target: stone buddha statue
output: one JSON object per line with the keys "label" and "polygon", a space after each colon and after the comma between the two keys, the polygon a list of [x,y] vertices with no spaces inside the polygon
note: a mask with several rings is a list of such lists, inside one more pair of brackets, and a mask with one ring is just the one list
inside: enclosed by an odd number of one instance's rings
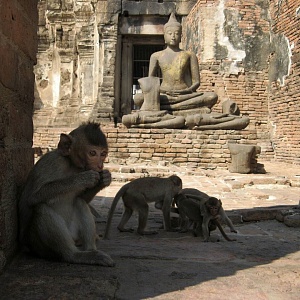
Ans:
{"label": "stone buddha statue", "polygon": [[[149,76],[138,80],[143,93],[136,94],[134,98],[135,104],[140,107],[140,111],[134,112],[132,114],[123,116],[122,123],[127,127],[154,128],[183,128],[186,124],[186,118],[189,118],[188,128],[200,129],[199,122],[207,119],[207,115],[211,113],[211,108],[216,104],[218,97],[216,93],[212,92],[201,92],[197,90],[200,85],[200,77],[198,60],[196,56],[193,52],[180,49],[179,45],[181,41],[182,25],[177,21],[173,12],[168,21],[164,26],[164,38],[166,46],[164,50],[153,53],[150,58],[149,71]],[[209,120],[214,126],[214,130],[216,124],[229,121],[222,113],[222,118],[218,118],[216,113],[210,116]],[[162,83],[157,76],[159,68],[162,75]],[[205,130],[210,125],[205,122]],[[210,121],[216,117],[218,119],[214,122]],[[230,117],[230,126],[234,117]],[[206,117],[195,117],[200,114]],[[191,124],[195,119],[195,125]],[[191,118],[194,114],[195,118]]]}
{"label": "stone buddha statue", "polygon": [[[149,71],[149,76],[157,76],[159,68],[161,70],[162,78],[162,82],[160,88],[160,110],[166,110],[172,114],[185,116],[195,112],[209,113],[211,108],[217,101],[218,97],[216,93],[212,92],[200,92],[196,91],[200,84],[199,64],[196,56],[193,52],[180,49],[179,45],[181,41],[182,28],[180,23],[176,19],[174,14],[172,13],[169,20],[164,26],[164,37],[166,48],[161,51],[153,53],[150,58]],[[141,94],[137,94],[135,100],[136,104],[140,106],[146,101]]]}

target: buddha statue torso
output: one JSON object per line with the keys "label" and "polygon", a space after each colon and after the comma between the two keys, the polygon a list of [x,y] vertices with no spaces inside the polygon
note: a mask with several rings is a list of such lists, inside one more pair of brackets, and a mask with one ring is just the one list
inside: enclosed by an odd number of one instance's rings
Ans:
{"label": "buddha statue torso", "polygon": [[190,60],[190,54],[186,51],[175,52],[171,57],[168,53],[161,51],[158,55],[158,64],[161,70],[163,80],[161,86],[161,92],[170,92],[174,90],[184,90],[190,86],[190,82],[187,82],[188,77],[186,76],[189,72]]}

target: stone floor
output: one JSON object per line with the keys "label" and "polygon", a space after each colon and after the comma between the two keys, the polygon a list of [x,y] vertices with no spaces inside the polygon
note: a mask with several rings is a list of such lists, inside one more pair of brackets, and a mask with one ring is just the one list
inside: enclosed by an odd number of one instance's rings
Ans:
{"label": "stone floor", "polygon": [[[230,173],[226,170],[192,170],[171,166],[135,165],[127,166],[107,165],[113,172],[113,182],[111,186],[100,192],[91,204],[101,214],[97,221],[97,228],[100,235],[104,231],[107,212],[114,195],[124,183],[137,177],[153,175],[162,176],[176,174],[182,178],[184,187],[197,188],[210,195],[220,197],[225,209],[234,222],[238,234],[230,233],[227,227],[224,228],[228,235],[236,238],[237,242],[225,242],[217,230],[212,233],[212,243],[203,243],[201,238],[194,238],[191,233],[165,232],[159,228],[162,223],[162,215],[151,206],[149,215],[148,226],[160,230],[157,235],[141,237],[134,233],[119,233],[116,228],[122,212],[122,202],[116,210],[111,231],[111,240],[98,240],[98,248],[110,254],[116,263],[116,267],[110,268],[53,262],[35,258],[23,253],[19,254],[0,277],[0,299],[177,299],[275,299],[299,299],[300,283],[300,228],[289,227],[275,219],[277,212],[282,209],[289,211],[298,208],[300,197],[300,167],[276,163],[264,162],[266,174],[238,174]],[[130,225],[136,229],[137,221],[135,214],[130,221]]]}

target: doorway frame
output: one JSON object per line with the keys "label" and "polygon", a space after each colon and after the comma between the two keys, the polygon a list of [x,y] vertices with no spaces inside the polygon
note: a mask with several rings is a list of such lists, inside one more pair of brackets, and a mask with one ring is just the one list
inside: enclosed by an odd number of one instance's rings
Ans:
{"label": "doorway frame", "polygon": [[115,87],[116,96],[115,99],[116,100],[114,113],[116,118],[121,118],[125,114],[131,113],[132,94],[133,78],[133,66],[134,56],[133,49],[134,45],[165,45],[164,38],[163,34],[151,35],[139,34],[129,35],[131,34],[118,35],[118,41],[117,46],[118,48],[116,62],[117,62],[116,71],[116,82],[120,85]]}

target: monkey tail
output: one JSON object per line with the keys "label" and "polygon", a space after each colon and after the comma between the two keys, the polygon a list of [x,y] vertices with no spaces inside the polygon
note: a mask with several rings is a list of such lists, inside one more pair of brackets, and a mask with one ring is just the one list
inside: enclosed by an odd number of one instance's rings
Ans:
{"label": "monkey tail", "polygon": [[236,239],[232,239],[228,237],[220,223],[220,222],[216,219],[211,220],[216,224],[224,238],[228,241],[236,241]]}
{"label": "monkey tail", "polygon": [[109,239],[109,233],[112,220],[114,211],[120,198],[122,197],[128,188],[129,183],[120,188],[120,189],[115,196],[112,202],[108,215],[105,231],[103,238],[104,239]]}

